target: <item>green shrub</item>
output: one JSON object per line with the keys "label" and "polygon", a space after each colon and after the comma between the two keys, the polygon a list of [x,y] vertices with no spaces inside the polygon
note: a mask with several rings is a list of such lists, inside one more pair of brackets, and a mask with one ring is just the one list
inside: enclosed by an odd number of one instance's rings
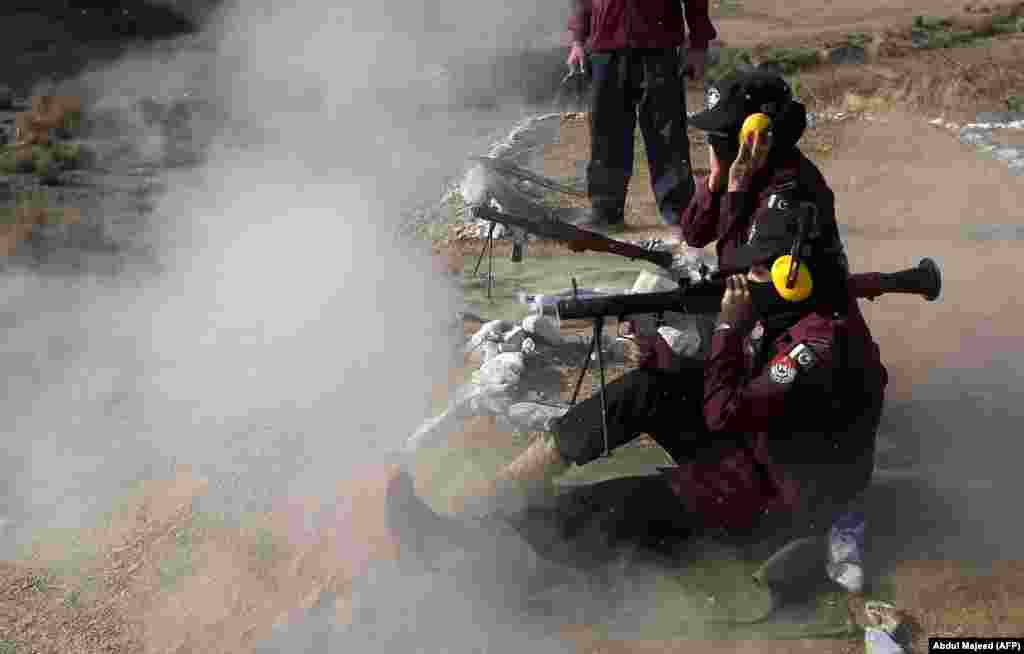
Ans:
{"label": "green shrub", "polygon": [[722,48],[719,53],[719,59],[713,66],[709,66],[706,72],[707,78],[711,81],[718,80],[735,72],[740,66],[752,64],[750,53],[746,49],[732,48]]}
{"label": "green shrub", "polygon": [[846,43],[852,46],[863,48],[866,47],[871,38],[868,35],[863,33],[851,33],[846,36]]}
{"label": "green shrub", "polygon": [[460,192],[454,191],[446,198],[446,204],[448,211],[448,218],[450,222],[457,222],[462,220],[465,214],[466,208],[466,203],[464,198]]}
{"label": "green shrub", "polygon": [[721,17],[733,16],[740,10],[740,2],[737,0],[718,0],[717,4],[718,16]]}
{"label": "green shrub", "polygon": [[31,575],[27,587],[28,588],[35,592],[42,593],[49,591],[52,586],[53,582],[51,574],[43,572],[45,573]]}
{"label": "green shrub", "polygon": [[1024,32],[1024,16],[1005,15],[995,18],[991,25],[991,32],[994,34],[1010,34]]}
{"label": "green shrub", "polygon": [[66,114],[64,118],[63,129],[69,133],[76,133],[80,128],[82,121],[82,115],[80,111],[76,112],[70,112]]}
{"label": "green shrub", "polygon": [[279,554],[277,545],[275,542],[273,534],[269,530],[261,528],[256,533],[255,541],[250,547],[251,555],[255,561],[262,568],[271,565]]}
{"label": "green shrub", "polygon": [[192,555],[194,540],[191,526],[186,526],[177,532],[174,537],[174,550],[157,564],[161,588],[166,590],[173,587],[184,577],[191,575],[194,571]]}
{"label": "green shrub", "polygon": [[55,175],[60,171],[61,163],[56,157],[52,148],[40,147],[33,148],[33,155],[34,171],[36,175],[42,178],[49,178]]}
{"label": "green shrub", "polygon": [[780,48],[769,52],[762,63],[778,65],[781,68],[783,75],[792,75],[800,70],[814,66],[818,63],[818,54],[816,50],[809,48]]}
{"label": "green shrub", "polygon": [[55,160],[67,168],[76,167],[80,162],[82,154],[82,149],[79,144],[69,143],[57,143],[52,146],[52,152]]}
{"label": "green shrub", "polygon": [[79,589],[74,589],[66,596],[63,603],[69,608],[76,609],[81,607],[81,599],[82,591]]}
{"label": "green shrub", "polygon": [[951,26],[951,22],[947,19],[928,17],[919,15],[914,18],[913,26],[917,29],[931,32],[947,29]]}
{"label": "green shrub", "polygon": [[990,37],[997,34],[1019,31],[1018,19],[1011,16],[997,19],[985,26],[973,31],[962,31],[954,30],[951,20],[918,16],[914,19],[914,29],[925,34],[927,41],[924,47],[928,49],[951,48],[970,44],[980,39]]}
{"label": "green shrub", "polygon": [[11,175],[16,173],[17,166],[16,163],[16,153],[14,148],[10,146],[0,146],[0,174]]}
{"label": "green shrub", "polygon": [[794,98],[799,99],[801,95],[802,86],[801,81],[798,76],[790,76],[785,78],[790,87]]}
{"label": "green shrub", "polygon": [[412,221],[402,231],[417,240],[432,243],[437,243],[445,239],[450,233],[452,226],[465,221],[466,202],[460,192],[452,190],[440,206],[438,211],[430,210],[428,214]]}
{"label": "green shrub", "polygon": [[44,207],[47,203],[47,197],[45,192],[41,191],[36,191],[28,190],[15,193],[15,200],[18,207]]}
{"label": "green shrub", "polygon": [[[56,143],[49,146],[33,146],[31,172],[41,177],[50,177],[64,170],[80,167],[86,161],[88,153],[80,144],[70,143]],[[14,146],[0,146],[0,174],[14,174],[18,172],[17,155]]]}

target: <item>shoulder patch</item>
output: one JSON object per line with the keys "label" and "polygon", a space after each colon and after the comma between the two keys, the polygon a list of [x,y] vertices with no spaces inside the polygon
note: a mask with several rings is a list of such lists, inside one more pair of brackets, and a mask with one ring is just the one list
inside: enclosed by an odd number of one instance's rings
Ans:
{"label": "shoulder patch", "polygon": [[788,354],[779,354],[772,359],[769,365],[769,376],[772,381],[779,384],[790,384],[795,380],[798,372],[798,365]]}
{"label": "shoulder patch", "polygon": [[815,367],[818,363],[818,356],[811,347],[801,341],[789,351],[787,357],[794,361],[804,370],[809,370]]}

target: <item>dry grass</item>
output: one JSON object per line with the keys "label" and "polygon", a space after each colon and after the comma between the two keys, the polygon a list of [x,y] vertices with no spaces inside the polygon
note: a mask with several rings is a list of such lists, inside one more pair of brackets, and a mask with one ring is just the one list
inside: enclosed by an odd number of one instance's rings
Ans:
{"label": "dry grass", "polygon": [[[304,513],[319,506],[315,500],[285,502],[272,514],[251,516],[240,526],[231,526],[213,516],[193,513],[192,500],[205,491],[205,482],[183,467],[175,479],[153,481],[140,488],[103,528],[81,533],[92,555],[79,560],[72,553],[81,547],[52,540],[38,544],[27,561],[0,566],[0,643],[15,651],[44,653],[243,652],[269,636],[273,625],[312,605],[325,589],[346,596],[347,584],[375,556],[391,556],[383,522],[383,506],[355,508],[364,540],[353,544],[346,512],[329,513],[322,533],[310,535],[300,531]],[[383,489],[384,475],[373,475],[373,480],[358,479],[339,487],[339,497],[378,496]],[[340,620],[346,615],[343,602],[337,607]]]}
{"label": "dry grass", "polygon": [[77,589],[70,588],[47,568],[0,563],[0,651],[4,654],[16,654],[23,651],[44,654],[70,654],[104,652],[124,654],[144,651],[141,643],[130,624],[118,607],[110,603],[82,601],[76,594]]}
{"label": "dry grass", "polygon": [[893,599],[898,606],[905,607],[906,622],[911,626],[913,651],[927,651],[927,637],[950,636],[1020,637],[1020,627],[1024,624],[1024,561],[997,561],[983,570],[975,571],[951,561],[910,561],[901,564],[893,581]]}
{"label": "dry grass", "polygon": [[[352,619],[348,596],[349,582],[370,559],[394,557],[395,551],[382,520],[379,494],[390,474],[386,469],[339,485],[339,499],[347,498],[315,534],[301,532],[302,518],[322,508],[318,500],[297,498],[271,515],[255,517],[240,529],[193,514],[182,502],[203,491],[204,486],[184,469],[176,479],[150,483],[113,521],[94,560],[74,571],[57,572],[52,560],[61,554],[55,548],[37,550],[35,561],[0,565],[0,643],[7,651],[49,653],[246,652],[270,633],[271,626],[295,620],[326,591],[338,593],[334,620],[342,626]],[[924,651],[928,635],[1013,635],[1024,619],[1024,563],[1004,560],[980,571],[946,561],[909,561],[894,565],[886,595],[904,609],[916,651]],[[816,652],[820,654],[860,654],[864,646],[857,640],[715,642],[709,641],[601,641],[584,625],[566,625],[562,635],[582,652],[723,652]],[[468,419],[452,442],[456,448],[502,443],[511,436],[498,430],[488,418]],[[184,547],[188,549],[189,570],[168,580],[168,565]],[[850,597],[850,612],[860,617],[861,599]],[[357,544],[347,533],[354,528],[361,534]],[[82,585],[83,574],[96,580],[92,586]],[[161,497],[175,497],[179,501],[161,502]]]}

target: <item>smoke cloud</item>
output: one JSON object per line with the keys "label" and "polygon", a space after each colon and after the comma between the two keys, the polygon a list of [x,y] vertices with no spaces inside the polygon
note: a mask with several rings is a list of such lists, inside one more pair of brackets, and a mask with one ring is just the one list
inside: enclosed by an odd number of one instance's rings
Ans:
{"label": "smoke cloud", "polygon": [[[96,136],[119,139],[143,159],[163,156],[171,145],[166,132],[146,121],[138,100],[193,97],[207,104],[191,126],[206,147],[201,165],[163,171],[151,214],[124,225],[122,199],[92,200],[97,217],[120,247],[118,255],[56,253],[37,268],[8,268],[2,290],[3,357],[8,386],[0,423],[6,446],[0,464],[3,555],[12,556],[43,527],[85,527],[114,505],[133,481],[168,477],[176,464],[189,464],[211,483],[199,509],[232,515],[268,509],[276,497],[291,495],[331,497],[346,471],[395,449],[429,413],[429,390],[446,378],[454,342],[450,324],[460,299],[433,270],[427,253],[394,237],[402,214],[419,203],[437,200],[446,180],[525,111],[523,85],[509,89],[498,61],[544,32],[561,32],[567,8],[546,3],[463,2],[409,3],[392,0],[349,2],[191,4],[187,15],[206,20],[202,32],[123,55],[117,62],[60,82],[58,91],[83,94],[98,121]],[[472,637],[490,642],[517,632],[496,609]],[[403,574],[379,577],[376,592],[411,593],[416,579]],[[426,603],[446,607],[464,594],[438,582]],[[286,638],[296,642],[315,637],[316,628],[299,627]],[[473,96],[489,98],[486,111],[470,107]],[[439,617],[423,615],[417,623],[427,627]],[[69,273],[70,259],[85,272]],[[449,630],[433,623],[438,638]]]}
{"label": "smoke cloud", "polygon": [[111,226],[111,233],[132,246],[119,275],[66,274],[66,268],[9,269],[3,289],[4,353],[9,386],[3,414],[6,550],[41,526],[75,526],[116,497],[124,484],[188,462],[216,480],[236,479],[220,499],[232,511],[258,507],[274,493],[327,491],[346,466],[398,445],[426,415],[428,389],[444,377],[453,338],[447,325],[459,299],[433,272],[427,254],[392,238],[404,210],[439,196],[444,182],[502,126],[525,110],[515,101],[485,112],[457,107],[449,79],[460,76],[451,64],[475,51],[481,60],[517,43],[539,16],[550,15],[549,29],[559,31],[565,16],[538,2],[536,7],[493,2],[438,4],[444,35],[426,33],[406,2],[232,3],[208,12],[202,33],[125,55],[116,63],[63,82],[61,89],[82,91],[97,114],[119,115],[120,136],[146,156],[167,147],[166,136],[138,116],[138,98],[195,96],[214,106],[214,117],[194,126],[210,144],[203,165],[165,172],[152,214],[141,226]]}
{"label": "smoke cloud", "polygon": [[[447,177],[526,110],[525,100],[550,83],[547,69],[515,70],[506,64],[523,45],[549,45],[565,23],[569,2],[479,0],[304,2],[181,3],[165,1],[204,24],[201,33],[126,54],[115,63],[63,83],[87,96],[96,112],[121,116],[116,130],[146,157],[167,148],[166,134],[147,125],[136,108],[138,98],[196,96],[212,104],[212,111],[194,127],[209,145],[201,166],[164,172],[153,212],[142,224],[109,226],[122,248],[117,276],[101,274],[114,254],[84,258],[86,273],[71,275],[60,265],[7,270],[0,291],[1,352],[7,384],[0,421],[5,447],[0,459],[0,550],[9,557],[41,527],[83,527],[112,504],[134,480],[165,477],[179,463],[191,464],[211,482],[202,509],[230,513],[265,509],[280,495],[333,496],[337,478],[399,445],[428,413],[428,390],[446,377],[453,336],[447,325],[460,300],[433,271],[427,254],[392,237],[407,208],[437,198]],[[984,366],[946,364],[919,397],[925,404],[887,411],[885,430],[921,440],[917,453],[937,491],[890,478],[878,494],[903,503],[871,520],[886,555],[943,554],[1001,554],[1019,538],[1005,489],[1018,457],[993,466],[992,449],[1006,447],[1019,420],[1005,391],[1020,386],[1020,362],[993,359]],[[465,594],[471,583],[384,569],[359,582],[362,602],[396,617],[386,638],[361,643],[358,651],[389,651],[399,625],[414,644],[457,634],[461,651],[562,651],[564,644],[509,617],[505,605],[486,602],[496,584]],[[270,644],[271,651],[324,651],[351,642],[315,617]],[[990,451],[970,448],[958,439],[987,419]],[[935,529],[907,538],[903,517],[929,514]],[[596,597],[569,592],[562,606],[583,606]],[[102,200],[98,214],[124,211],[114,200]],[[865,262],[864,269],[891,270],[890,259]],[[958,530],[977,535],[954,547]],[[977,270],[960,274],[961,290]],[[896,349],[891,335],[882,356]],[[963,405],[964,388],[975,395]]]}

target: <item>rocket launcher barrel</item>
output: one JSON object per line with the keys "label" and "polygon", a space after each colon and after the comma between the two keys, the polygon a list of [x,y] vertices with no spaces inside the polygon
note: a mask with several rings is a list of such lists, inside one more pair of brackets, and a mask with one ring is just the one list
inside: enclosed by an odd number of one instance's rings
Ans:
{"label": "rocket launcher barrel", "polygon": [[[614,295],[582,299],[570,298],[559,301],[556,306],[559,318],[567,320],[613,316],[620,317],[638,314],[658,314],[670,311],[695,314],[715,314],[719,312],[726,286],[725,279],[726,274],[719,273],[706,281],[687,283],[674,290],[658,292]],[[920,295],[930,302],[938,299],[941,289],[941,271],[933,259],[925,258],[916,267],[892,273],[873,272],[854,274],[849,277],[848,290],[853,298],[874,300],[878,296],[889,294],[905,294]]]}

